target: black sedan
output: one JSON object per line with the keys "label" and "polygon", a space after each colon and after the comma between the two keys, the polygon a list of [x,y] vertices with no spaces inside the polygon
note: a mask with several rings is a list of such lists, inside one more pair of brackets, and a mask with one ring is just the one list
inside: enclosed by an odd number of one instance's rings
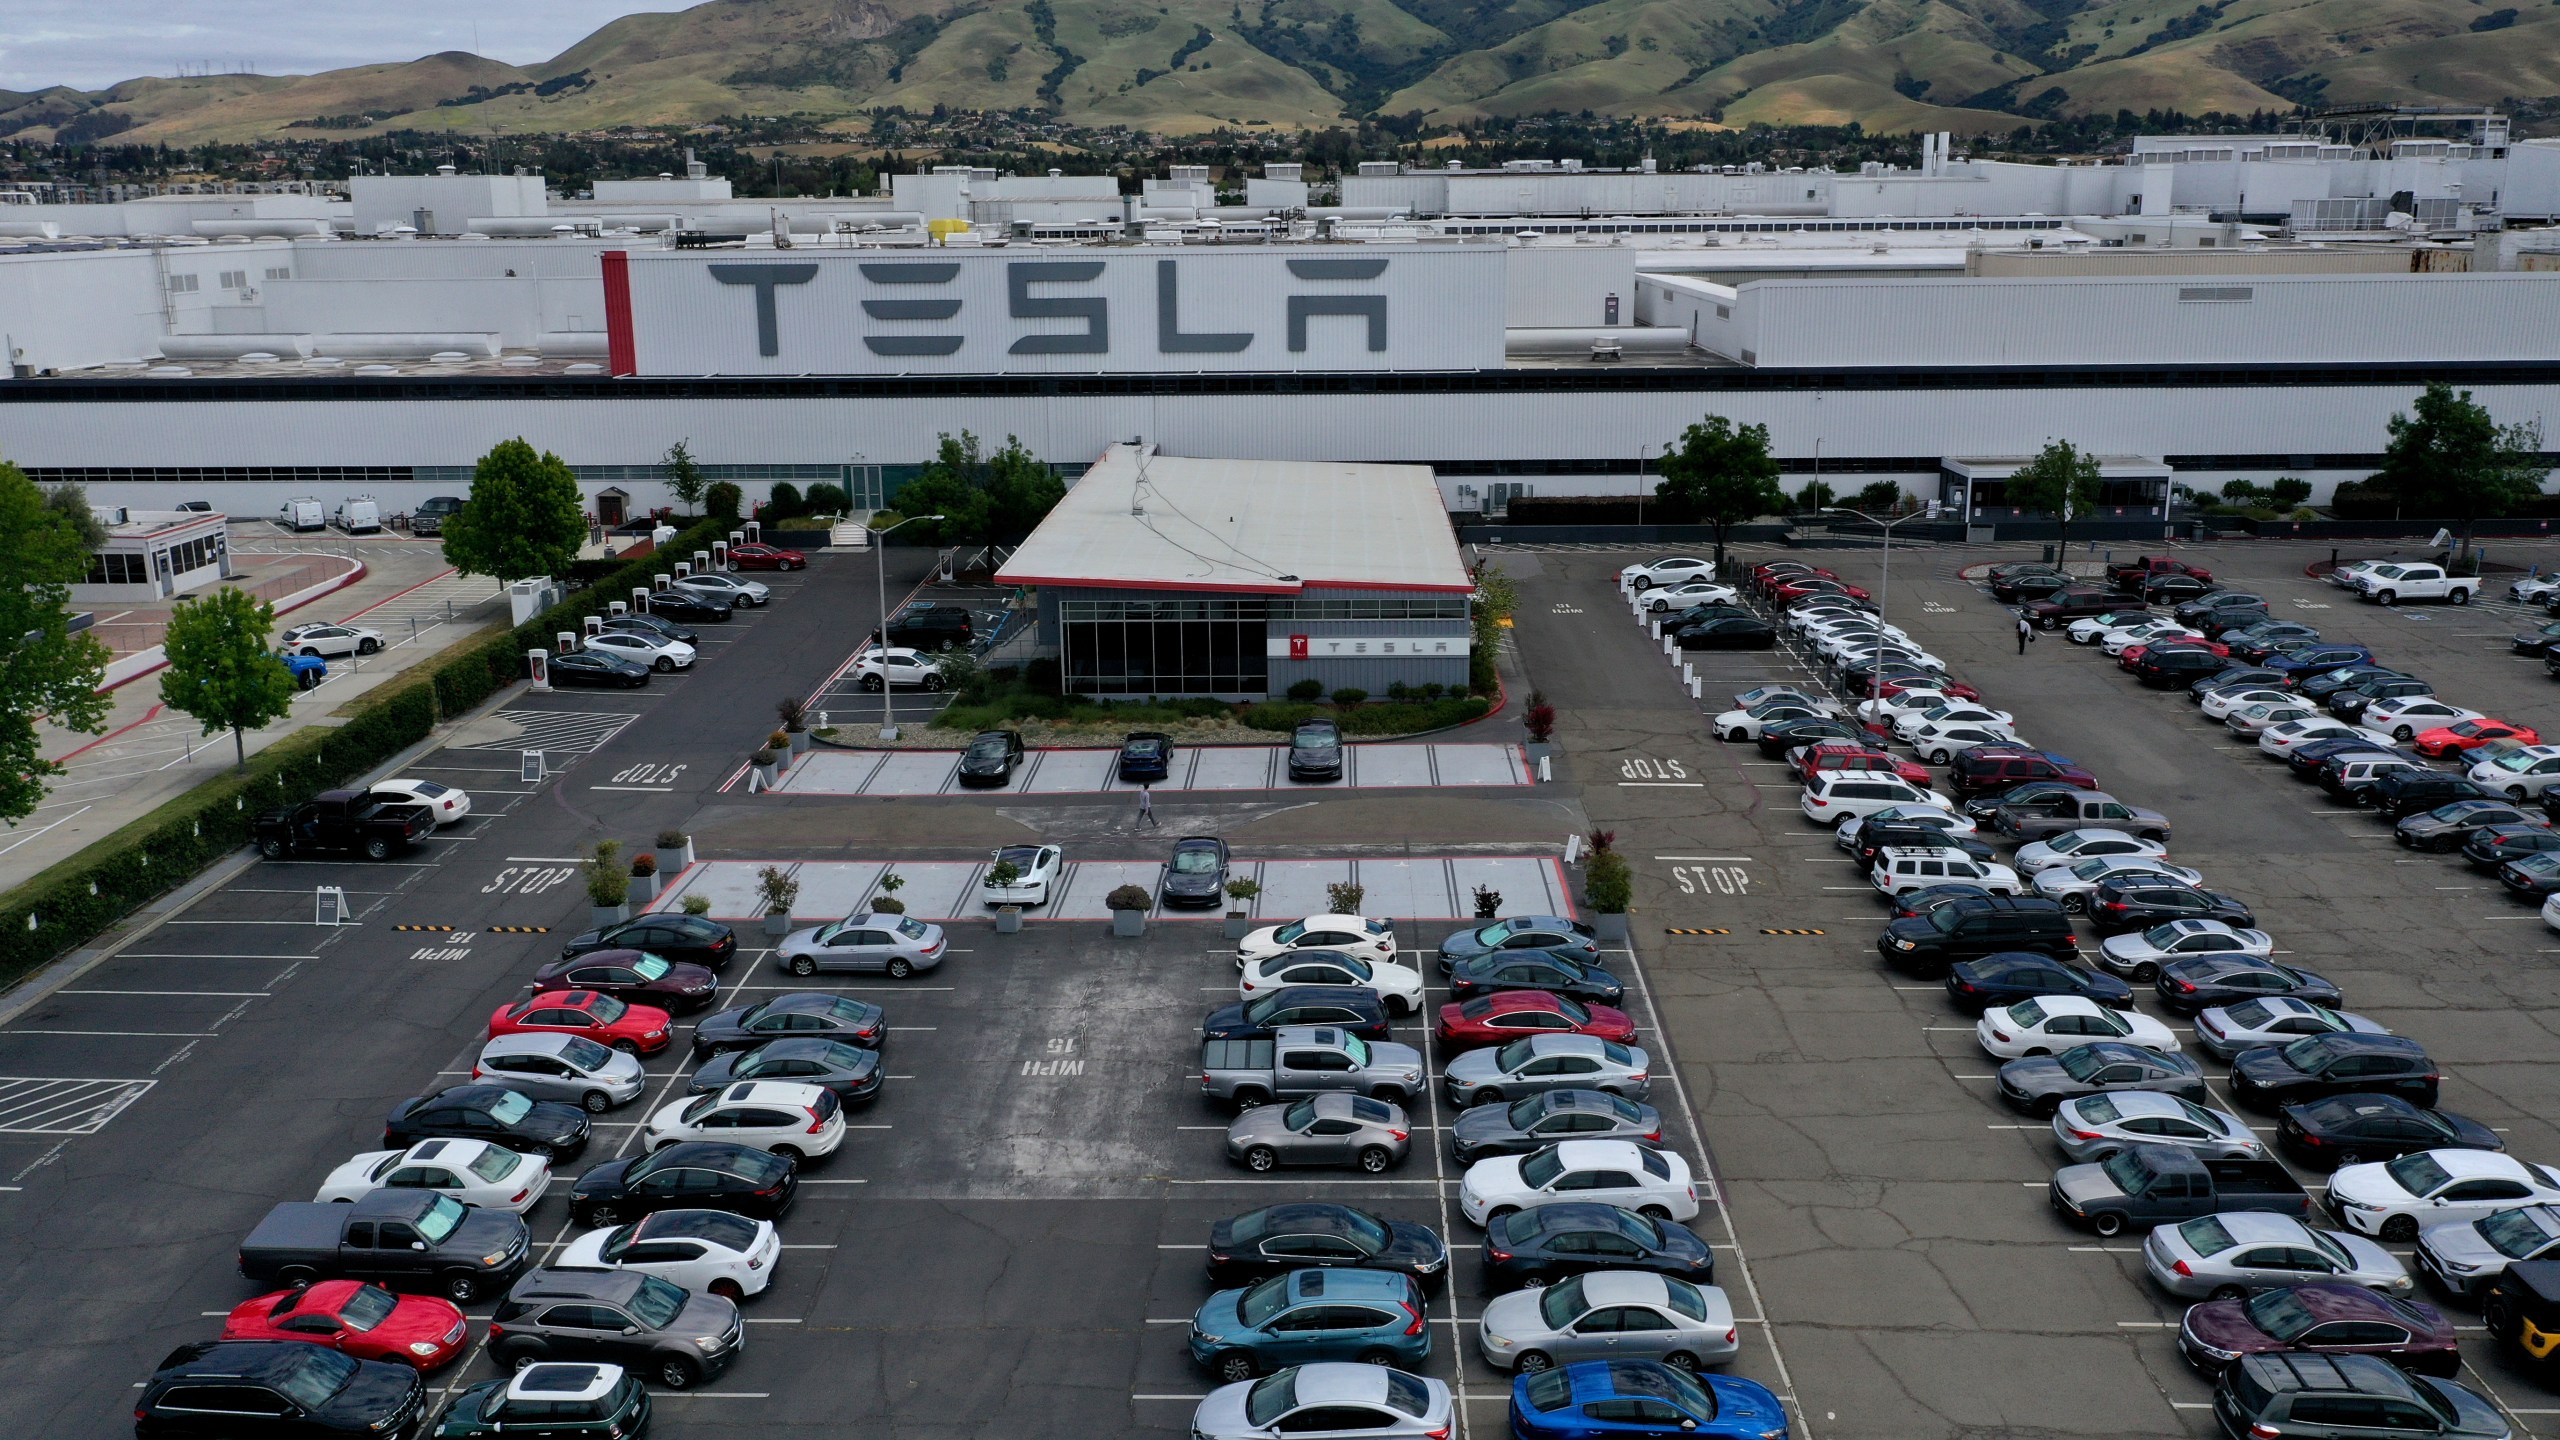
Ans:
{"label": "black sedan", "polygon": [[1168,908],[1213,908],[1222,903],[1229,876],[1229,856],[1227,844],[1213,836],[1186,836],[1176,841],[1161,885],[1161,904]]}
{"label": "black sedan", "polygon": [[1674,644],[1681,649],[1711,649],[1764,650],[1776,648],[1778,632],[1764,620],[1746,616],[1727,616],[1685,626],[1674,633]]}
{"label": "black sedan", "polygon": [[2380,754],[2390,753],[2378,741],[2362,737],[2346,737],[2313,741],[2293,748],[2285,757],[2286,768],[2294,778],[2316,782],[2325,763],[2332,758],[2343,755]]}
{"label": "black sedan", "polygon": [[643,951],[667,960],[697,964],[718,972],[724,970],[738,952],[735,934],[727,925],[701,917],[678,914],[650,915],[577,934],[559,952],[563,960],[605,949],[630,949]]}
{"label": "black sedan", "polygon": [[1618,978],[1601,968],[1548,952],[1496,952],[1453,963],[1449,975],[1451,995],[1460,1000],[1504,990],[1531,989],[1544,990],[1581,1000],[1614,1004],[1623,998],[1625,988]]}
{"label": "black sedan", "polygon": [[2560,645],[2560,621],[2512,637],[2512,647],[2518,653],[2539,656],[2549,653],[2555,645]]}
{"label": "black sedan", "polygon": [[1246,1286],[1274,1275],[1302,1268],[1355,1268],[1393,1271],[1411,1276],[1427,1291],[1436,1291],[1447,1276],[1448,1248],[1439,1235],[1425,1225],[1382,1218],[1355,1207],[1327,1202],[1287,1202],[1251,1211],[1214,1223],[1208,1241],[1206,1267],[1211,1284],[1222,1288]]}
{"label": "black sedan", "polygon": [[583,687],[606,688],[643,688],[649,683],[651,671],[648,666],[594,651],[578,651],[550,657],[545,664],[548,682],[556,688]]}
{"label": "black sedan", "polygon": [[2130,985],[2119,977],[2074,966],[2041,953],[2020,951],[2000,953],[1952,965],[1946,983],[1949,998],[1961,1009],[1971,1014],[2047,995],[2072,995],[2085,997],[2112,1008],[2131,1009],[2134,1003]]}
{"label": "black sedan", "polygon": [[2140,931],[2178,919],[2214,919],[2241,928],[2255,927],[2255,915],[2246,903],[2228,894],[2177,884],[2162,877],[2130,875],[2103,880],[2090,895],[2085,913],[2102,936]]}
{"label": "black sedan", "polygon": [[2142,587],[2141,594],[2145,602],[2154,605],[2178,605],[2190,602],[2212,593],[2212,583],[2193,576],[2173,573],[2156,577]]}
{"label": "black sedan", "polygon": [[1662,622],[1665,631],[1669,632],[1718,619],[1736,617],[1757,618],[1755,612],[1746,607],[1728,602],[1701,602],[1678,612]]}
{"label": "black sedan", "polygon": [[1763,756],[1774,759],[1784,756],[1789,750],[1805,745],[1836,741],[1864,744],[1872,743],[1873,738],[1853,721],[1831,716],[1807,716],[1765,725],[1756,743]]}
{"label": "black sedan", "polygon": [[867,1048],[878,1048],[885,1039],[885,1010],[876,1004],[824,993],[794,992],[746,1007],[724,1011],[704,1018],[695,1028],[691,1051],[698,1062],[729,1051],[748,1049],[785,1036],[820,1036]]}
{"label": "black sedan", "polygon": [[1016,768],[1023,762],[1026,752],[1020,733],[1012,730],[988,730],[978,734],[963,753],[957,767],[957,781],[964,787],[999,787],[1008,783]]}
{"label": "black sedan", "polygon": [[840,1102],[866,1101],[877,1097],[884,1075],[881,1053],[820,1035],[773,1040],[751,1050],[723,1053],[702,1064],[688,1080],[688,1094],[710,1094],[736,1081],[769,1080],[820,1086],[834,1093]]}
{"label": "black sedan", "polygon": [[2434,1107],[2441,1076],[2418,1043],[2403,1037],[2342,1032],[2305,1037],[2280,1047],[2271,1046],[2245,1051],[2233,1062],[2230,1081],[2232,1097],[2244,1104],[2266,1111],[2336,1095],[2367,1091],[2395,1093],[2421,1106]]}
{"label": "black sedan", "polygon": [[2049,1118],[2064,1101],[2107,1092],[2127,1090],[2158,1090],[2201,1104],[2209,1102],[2207,1083],[2196,1063],[2183,1054],[2164,1054],[2121,1042],[2103,1041],[2082,1045],[2052,1056],[2032,1056],[2007,1062],[1998,1071],[1998,1088],[2002,1099],[2014,1108]]}
{"label": "black sedan", "polygon": [[1437,949],[1438,968],[1445,975],[1457,961],[1499,951],[1542,950],[1563,954],[1586,963],[1597,963],[1600,949],[1594,926],[1585,922],[1555,915],[1513,915],[1488,924],[1459,930],[1441,941]]}
{"label": "black sedan", "polygon": [[2541,816],[2532,814],[2504,800],[2472,799],[2453,801],[2424,812],[2403,817],[2395,824],[2394,833],[2399,844],[2422,851],[2443,853],[2461,850],[2474,831],[2491,826],[2531,826],[2548,824]]}
{"label": "black sedan", "polygon": [[[2257,594],[2233,590],[2219,590],[2202,594],[2176,605],[2171,617],[2181,624],[2196,628],[2203,628],[2199,623],[2219,613],[2266,609],[2267,601]],[[2230,628],[2227,624],[2217,628]]]}
{"label": "black sedan", "polygon": [[2560,853],[2539,853],[2520,857],[2499,866],[2495,873],[2501,885],[2513,896],[2538,903],[2560,892]]}
{"label": "black sedan", "polygon": [[2246,1000],[2282,996],[2336,1010],[2344,1001],[2337,985],[2316,973],[2255,956],[2237,954],[2215,954],[2184,957],[2162,965],[2154,982],[2162,1005],[2174,1013],[2190,1016],[2203,1009],[2236,1004]]}
{"label": "black sedan", "polygon": [[2036,565],[2017,568],[2006,574],[1999,573],[2001,567],[1996,567],[1990,578],[1990,588],[1995,599],[2009,603],[2043,598],[2070,585],[2070,577],[2056,570]]}
{"label": "black sedan", "polygon": [[2369,707],[2383,700],[2430,696],[2435,694],[2433,686],[2424,680],[2405,676],[2390,676],[2373,678],[2329,694],[2322,703],[2332,714],[2351,723],[2358,721]]}
{"label": "black sedan", "polygon": [[1139,731],[1126,735],[1117,760],[1117,776],[1123,783],[1140,784],[1164,783],[1168,780],[1175,747],[1170,736],[1163,732]]}
{"label": "black sedan", "polygon": [[649,599],[649,613],[666,620],[688,623],[727,623],[734,617],[734,607],[729,601],[681,591],[670,590],[653,594]]}
{"label": "black sedan", "polygon": [[689,644],[697,643],[699,633],[656,614],[627,614],[602,620],[601,627],[604,631],[635,634]]}
{"label": "black sedan", "polygon": [[2348,1093],[2286,1106],[2279,1113],[2276,1144],[2291,1157],[2322,1169],[2386,1160],[2429,1149],[2450,1148],[2504,1151],[2504,1142],[2490,1128],[2455,1113],[2418,1107],[2400,1096],[2380,1093]]}
{"label": "black sedan", "polygon": [[530,987],[533,991],[588,990],[682,1014],[709,1004],[717,988],[717,975],[706,966],[672,960],[635,949],[604,949],[552,961],[536,972]]}
{"label": "black sedan", "polygon": [[1342,779],[1343,773],[1342,742],[1339,725],[1334,720],[1317,718],[1301,722],[1293,729],[1287,759],[1287,777],[1293,781],[1324,782]]}
{"label": "black sedan", "polygon": [[1656,1108],[1594,1089],[1564,1088],[1534,1094],[1503,1105],[1479,1105],[1463,1111],[1450,1132],[1450,1152],[1461,1166],[1489,1156],[1526,1155],[1549,1144],[1581,1139],[1626,1139],[1658,1145],[1662,1140],[1662,1120]]}
{"label": "black sedan", "polygon": [[474,1139],[493,1142],[521,1152],[539,1152],[560,1160],[575,1156],[584,1149],[590,1137],[590,1117],[576,1104],[531,1100],[518,1092],[492,1085],[467,1084],[450,1087],[431,1095],[403,1100],[394,1107],[383,1128],[382,1147],[399,1150],[430,1138]]}
{"label": "black sedan", "polygon": [[720,1142],[683,1142],[643,1156],[613,1160],[585,1171],[576,1181],[569,1198],[573,1221],[583,1227],[607,1226],[665,1209],[717,1209],[761,1219],[778,1219],[789,1206],[797,1189],[796,1164],[761,1149]]}
{"label": "black sedan", "polygon": [[1391,1016],[1377,992],[1358,986],[1291,985],[1282,987],[1250,1000],[1215,1008],[1202,1022],[1204,1040],[1266,1039],[1282,1026],[1322,1025],[1339,1027],[1366,1039],[1387,1039]]}
{"label": "black sedan", "polygon": [[2487,825],[2473,831],[2463,843],[2462,853],[2473,869],[2494,873],[2506,864],[2530,856],[2560,852],[2560,833],[2550,828],[2547,818],[2537,817],[2529,823]]}
{"label": "black sedan", "polygon": [[2295,690],[2308,701],[2323,702],[2330,696],[2374,679],[2410,679],[2405,673],[2378,664],[2354,664],[2310,675],[2280,678],[2273,683]]}
{"label": "black sedan", "polygon": [[1484,1288],[1499,1293],[1597,1270],[1640,1270],[1677,1277],[1699,1285],[1713,1284],[1715,1264],[1712,1248],[1687,1227],[1669,1220],[1657,1220],[1607,1204],[1569,1201],[1495,1215],[1487,1226],[1482,1255]]}

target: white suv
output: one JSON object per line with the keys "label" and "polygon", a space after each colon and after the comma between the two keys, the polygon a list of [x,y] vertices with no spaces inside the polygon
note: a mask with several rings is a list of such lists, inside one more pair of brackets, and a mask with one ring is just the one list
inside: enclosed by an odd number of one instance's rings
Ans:
{"label": "white suv", "polygon": [[2017,895],[2023,893],[2018,874],[2008,865],[1978,860],[1960,849],[1887,847],[1878,851],[1870,879],[1878,891],[1890,897],[1937,885],[1953,883],[1975,884],[1994,894]]}
{"label": "white suv", "polygon": [[1620,580],[1639,591],[1656,586],[1714,580],[1715,566],[1712,560],[1687,557],[1669,557],[1649,563],[1627,566],[1620,573]]}
{"label": "white suv", "polygon": [[1893,805],[1925,805],[1952,812],[1956,807],[1935,790],[1921,788],[1890,774],[1862,771],[1825,771],[1816,773],[1804,787],[1800,803],[1801,812],[1820,825],[1835,826],[1848,819],[1861,818]]}
{"label": "white suv", "polygon": [[645,1124],[640,1142],[650,1152],[688,1141],[717,1141],[763,1149],[787,1159],[814,1158],[834,1153],[847,1133],[840,1103],[832,1092],[820,1086],[774,1081],[741,1081],[709,1094],[678,1099],[655,1112]]}

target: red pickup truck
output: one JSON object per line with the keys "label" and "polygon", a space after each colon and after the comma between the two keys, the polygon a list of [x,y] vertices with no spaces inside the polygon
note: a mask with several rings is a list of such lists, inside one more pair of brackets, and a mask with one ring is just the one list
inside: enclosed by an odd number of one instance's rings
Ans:
{"label": "red pickup truck", "polygon": [[2185,575],[2209,584],[2213,578],[2210,571],[2169,556],[2140,556],[2128,562],[2112,562],[2107,566],[2106,575],[2111,586],[2126,593],[2137,593],[2151,581],[2165,575]]}

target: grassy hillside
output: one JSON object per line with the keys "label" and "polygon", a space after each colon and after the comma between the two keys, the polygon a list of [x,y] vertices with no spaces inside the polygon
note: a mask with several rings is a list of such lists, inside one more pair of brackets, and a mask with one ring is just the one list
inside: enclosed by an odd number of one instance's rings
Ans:
{"label": "grassy hillside", "polygon": [[189,142],[297,133],[421,128],[516,133],[700,122],[738,113],[851,118],[875,106],[1053,109],[1070,121],[1182,131],[1244,121],[1295,127],[1412,110],[1438,121],[1562,111],[1749,122],[1861,123],[1872,129],[2008,130],[2029,118],[2129,110],[2237,111],[2368,100],[2493,104],[2508,96],[2560,96],[2560,5],[2544,0],[712,0],[685,11],[617,19],[549,62],[518,68],[459,52],[307,76],[138,79],[101,91],[0,92],[0,137]]}

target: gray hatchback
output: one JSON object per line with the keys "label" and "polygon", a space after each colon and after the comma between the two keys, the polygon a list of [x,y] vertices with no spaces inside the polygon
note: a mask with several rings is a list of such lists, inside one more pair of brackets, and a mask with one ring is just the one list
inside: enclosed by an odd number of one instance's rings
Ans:
{"label": "gray hatchback", "polygon": [[558,1032],[527,1031],[495,1036],[485,1043],[472,1071],[473,1083],[501,1086],[536,1100],[561,1101],[580,1105],[590,1113],[601,1113],[639,1096],[648,1078],[638,1057],[612,1049],[583,1036]]}
{"label": "gray hatchback", "polygon": [[548,1268],[533,1269],[517,1281],[493,1315],[489,1330],[489,1351],[502,1368],[513,1369],[544,1360],[591,1360],[620,1365],[669,1389],[682,1390],[717,1377],[733,1364],[743,1348],[743,1322],[736,1304],[717,1295],[693,1294],[665,1279],[631,1270],[591,1271]]}
{"label": "gray hatchback", "polygon": [[1283,1165],[1316,1166],[1354,1166],[1369,1173],[1380,1173],[1401,1162],[1408,1152],[1411,1123],[1402,1107],[1363,1096],[1327,1092],[1284,1107],[1265,1106],[1244,1112],[1229,1127],[1226,1144],[1229,1158],[1255,1171],[1268,1171]]}

